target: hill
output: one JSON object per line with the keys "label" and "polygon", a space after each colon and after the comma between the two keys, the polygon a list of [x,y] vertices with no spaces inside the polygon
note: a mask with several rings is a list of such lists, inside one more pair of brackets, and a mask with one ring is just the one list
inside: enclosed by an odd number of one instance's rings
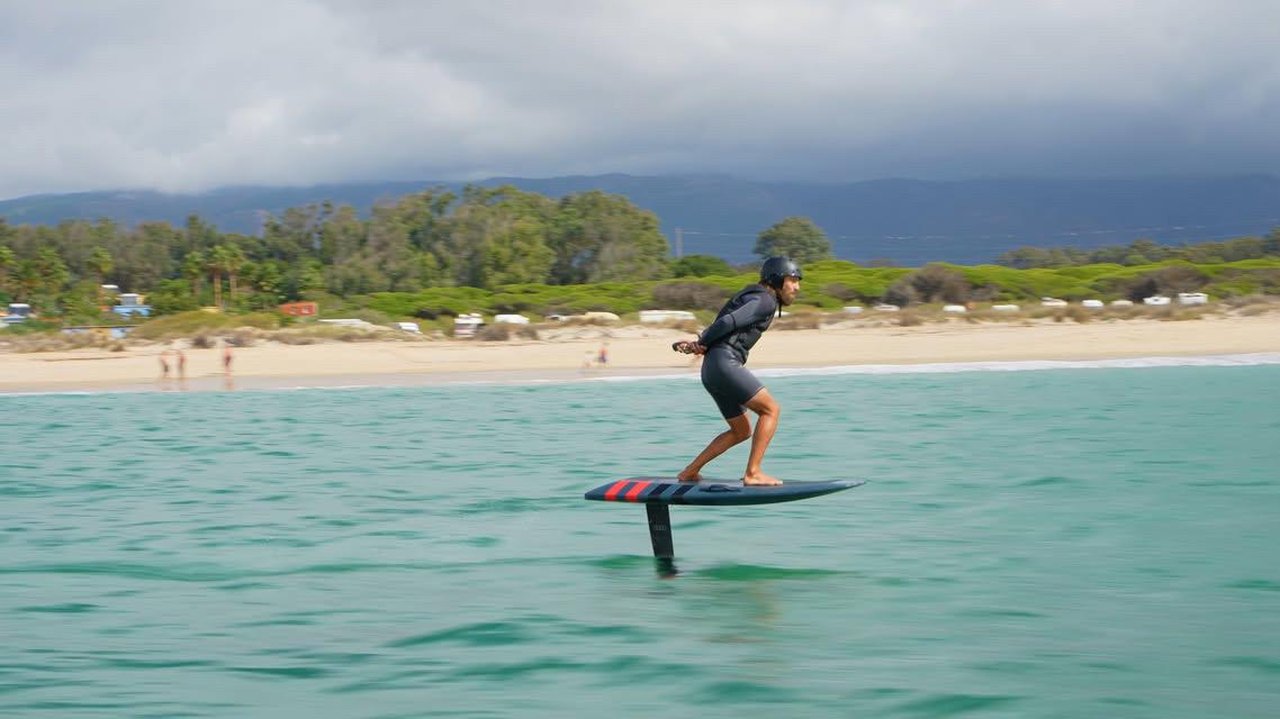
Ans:
{"label": "hill", "polygon": [[[1025,245],[1093,248],[1147,238],[1168,245],[1264,234],[1280,224],[1280,177],[1265,175],[1227,177],[1067,180],[1025,178],[954,181],[891,179],[838,184],[751,181],[716,175],[643,176],[611,175],[546,178],[492,178],[474,184],[489,186],[507,184],[554,197],[595,189],[626,196],[635,204],[657,214],[674,250],[721,256],[733,262],[748,261],[758,232],[791,214],[810,217],[830,235],[837,257],[863,262],[880,258],[911,266],[941,260],[964,264],[987,263],[1006,250]],[[375,202],[438,186],[460,189],[462,182],[413,181],[322,185],[292,188],[236,187],[185,195],[140,191],[109,191],[23,197],[0,202],[0,215],[11,224],[55,224],[63,220],[109,218],[127,225],[158,219],[180,226],[192,212],[227,232],[256,234],[265,215],[325,200],[352,205],[365,214]]]}

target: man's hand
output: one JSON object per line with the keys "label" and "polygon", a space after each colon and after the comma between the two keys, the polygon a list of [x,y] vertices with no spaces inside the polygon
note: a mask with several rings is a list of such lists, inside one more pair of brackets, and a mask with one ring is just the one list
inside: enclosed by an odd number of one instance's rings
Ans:
{"label": "man's hand", "polygon": [[706,351],[706,347],[695,341],[678,341],[672,344],[672,349],[677,352],[685,354],[703,355]]}

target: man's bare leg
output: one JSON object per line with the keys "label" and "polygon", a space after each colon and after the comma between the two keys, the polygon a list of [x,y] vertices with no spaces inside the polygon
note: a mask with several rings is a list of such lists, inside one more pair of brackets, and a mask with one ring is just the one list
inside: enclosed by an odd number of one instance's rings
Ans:
{"label": "man's bare leg", "polygon": [[765,452],[775,433],[780,414],[780,408],[766,388],[762,388],[746,403],[746,407],[756,413],[758,417],[753,435],[747,467],[743,479],[744,485],[781,485],[782,481],[763,472],[761,466]]}
{"label": "man's bare leg", "polygon": [[749,421],[745,414],[728,419],[729,429],[714,438],[704,449],[677,477],[680,481],[697,481],[701,479],[700,470],[708,463],[732,447],[751,437],[751,429]]}

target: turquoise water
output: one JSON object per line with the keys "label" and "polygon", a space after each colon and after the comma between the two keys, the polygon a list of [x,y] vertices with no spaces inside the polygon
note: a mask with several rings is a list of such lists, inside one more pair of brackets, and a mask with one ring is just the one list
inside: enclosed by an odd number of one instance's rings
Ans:
{"label": "turquoise water", "polygon": [[[239,392],[0,396],[0,715],[30,717],[950,717],[1271,717],[1280,694],[1280,367],[1276,365],[772,376],[767,381],[785,409],[766,468],[788,479],[864,478],[865,487],[809,501],[765,507],[672,509],[679,576],[663,580],[655,571],[639,506],[584,502],[583,491],[616,477],[676,471],[721,426],[713,405],[689,378],[515,386],[495,385]],[[746,460],[743,447],[710,467],[712,476],[733,476]]]}

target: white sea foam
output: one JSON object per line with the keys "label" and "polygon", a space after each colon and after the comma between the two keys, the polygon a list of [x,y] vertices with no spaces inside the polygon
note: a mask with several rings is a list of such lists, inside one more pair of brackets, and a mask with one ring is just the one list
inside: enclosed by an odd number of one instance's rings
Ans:
{"label": "white sea foam", "polygon": [[755,373],[761,376],[791,376],[815,374],[919,374],[977,372],[1005,372],[1074,369],[1096,369],[1173,367],[1246,366],[1280,364],[1280,353],[1254,353],[1250,354],[1195,356],[1161,356],[1115,359],[1083,360],[1060,360],[996,361],[948,363],[856,365],[814,368],[796,368],[762,369]]}
{"label": "white sea foam", "polygon": [[[1161,356],[1126,358],[1122,359],[995,361],[906,364],[868,364],[814,367],[770,368],[754,369],[753,373],[760,377],[779,377],[860,374],[880,375],[895,374],[938,374],[972,372],[1009,372],[1075,369],[1132,369],[1166,367],[1215,367],[1273,365],[1280,364],[1280,353],[1252,353],[1241,354],[1193,356]],[[696,378],[696,374],[681,375],[622,375],[590,378],[594,381],[640,381],[653,379]]]}
{"label": "white sea foam", "polygon": [[[1196,356],[1160,356],[1113,359],[1058,361],[1045,360],[960,362],[908,364],[879,364],[753,369],[753,373],[763,378],[859,374],[878,375],[940,374],[974,372],[1011,372],[1089,369],[1134,369],[1168,367],[1218,367],[1280,365],[1280,353],[1254,353]],[[245,378],[239,392],[321,390],[358,390],[413,387],[435,388],[472,385],[555,385],[587,382],[699,381],[697,369],[666,369],[637,374],[566,375],[553,377],[538,376],[534,373],[515,373],[509,376],[493,373],[486,377],[451,378],[447,376],[368,376],[366,381],[357,383],[341,380],[292,378],[286,383],[258,378]],[[20,397],[50,395],[92,395],[157,391],[153,387],[135,386],[123,388],[59,390],[49,389],[30,391],[0,392],[0,397]],[[219,386],[211,385],[199,389],[201,393],[223,391]],[[175,389],[165,389],[160,392],[181,392]]]}

